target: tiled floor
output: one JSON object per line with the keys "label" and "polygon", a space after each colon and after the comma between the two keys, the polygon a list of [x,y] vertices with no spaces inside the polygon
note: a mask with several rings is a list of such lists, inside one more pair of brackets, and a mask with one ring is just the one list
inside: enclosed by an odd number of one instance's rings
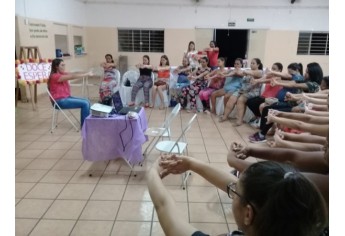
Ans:
{"label": "tiled floor", "polygon": [[[145,172],[151,165],[158,155],[158,151],[153,151],[145,161],[143,167],[135,167],[136,178],[124,161],[120,160],[107,162],[93,163],[83,160],[81,149],[82,142],[81,133],[75,131],[67,121],[63,121],[52,135],[49,131],[51,123],[51,106],[47,96],[40,96],[38,103],[38,109],[33,111],[30,103],[18,103],[16,110],[16,140],[15,144],[16,158],[16,184],[15,188],[16,206],[16,235],[51,235],[141,235],[164,235],[161,228],[147,189],[145,177]],[[183,218],[199,229],[214,235],[227,232],[237,228],[231,212],[231,201],[225,193],[219,191],[205,180],[196,174],[191,174],[186,191],[180,188],[181,176],[169,176],[163,180],[175,200]],[[233,128],[231,122],[217,123],[217,117],[198,112],[198,116],[187,136],[189,155],[218,167],[227,171],[231,171],[226,162],[226,156],[230,143],[234,141],[247,142],[247,136],[253,132],[252,128],[245,124],[240,127]],[[171,109],[163,111],[156,109],[145,109],[150,127],[161,124]],[[181,126],[193,115],[182,110],[172,124],[173,137],[177,137],[181,131]],[[97,86],[90,87],[89,96],[94,103],[97,96]],[[72,87],[72,93],[76,95],[81,94],[81,87]],[[90,170],[93,170],[93,176],[89,177]]]}

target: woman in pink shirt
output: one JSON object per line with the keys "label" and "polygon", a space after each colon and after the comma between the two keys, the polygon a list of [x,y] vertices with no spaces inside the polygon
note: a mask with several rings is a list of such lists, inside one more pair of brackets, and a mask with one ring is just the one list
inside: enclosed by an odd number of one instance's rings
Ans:
{"label": "woman in pink shirt", "polygon": [[80,121],[82,126],[86,117],[90,114],[90,103],[88,99],[76,97],[71,96],[69,81],[74,79],[86,76],[92,76],[92,72],[84,73],[69,73],[65,72],[65,62],[61,59],[53,59],[51,67],[51,72],[48,81],[48,88],[52,96],[60,107],[63,109],[72,109],[81,108],[81,117]]}

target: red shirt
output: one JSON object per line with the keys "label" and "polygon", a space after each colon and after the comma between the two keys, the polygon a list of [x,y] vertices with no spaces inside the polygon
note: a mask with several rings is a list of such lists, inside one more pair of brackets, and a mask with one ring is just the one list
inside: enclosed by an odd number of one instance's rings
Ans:
{"label": "red shirt", "polygon": [[166,78],[164,79],[169,78],[170,78],[170,70],[168,69],[165,70],[161,69],[162,70],[158,70],[157,75],[157,76],[159,79]]}
{"label": "red shirt", "polygon": [[219,51],[206,51],[208,59],[209,59],[209,65],[213,67],[216,66],[218,66],[218,61],[217,63]]}
{"label": "red shirt", "polygon": [[55,73],[50,76],[49,87],[50,92],[53,98],[56,100],[69,97],[71,95],[69,82],[67,80],[62,82],[58,82],[58,81],[63,74],[59,73]]}
{"label": "red shirt", "polygon": [[265,84],[265,88],[262,94],[261,95],[262,97],[267,98],[272,97],[276,97],[278,93],[282,88],[282,86],[274,86],[272,87],[269,82]]}

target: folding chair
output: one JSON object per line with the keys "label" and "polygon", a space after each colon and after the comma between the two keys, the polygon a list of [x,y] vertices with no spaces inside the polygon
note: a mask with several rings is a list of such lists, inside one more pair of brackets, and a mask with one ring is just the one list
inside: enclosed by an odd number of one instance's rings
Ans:
{"label": "folding chair", "polygon": [[[58,115],[59,111],[62,112],[62,113],[76,130],[77,132],[79,131],[80,123],[79,121],[73,114],[70,110],[71,109],[64,109],[59,106],[56,101],[52,96],[48,88],[46,88],[46,90],[48,94],[53,107],[52,122],[52,126],[50,132],[53,133],[53,130],[57,127],[58,123]],[[72,117],[76,120],[77,124],[77,125],[75,124],[63,110],[65,110],[69,112]]]}
{"label": "folding chair", "polygon": [[[194,114],[194,115],[189,121],[183,129],[181,134],[177,140],[176,141],[168,140],[158,142],[155,147],[161,152],[172,154],[183,154],[185,150],[187,150],[186,155],[188,155],[187,144],[185,136],[185,133],[190,129],[193,122],[197,116],[197,114]],[[185,189],[187,180],[191,172],[189,171],[188,171],[182,174],[182,188]]]}
{"label": "folding chair", "polygon": [[[165,138],[167,137],[170,141],[171,134],[170,127],[172,120],[176,117],[179,112],[182,106],[178,103],[171,112],[166,118],[163,124],[159,127],[151,127],[146,130],[145,135],[153,137],[151,141],[146,148],[143,154],[144,157],[148,156],[152,150],[156,145],[161,138]],[[155,141],[154,145],[150,145],[154,142]],[[148,151],[149,147],[151,149]]]}

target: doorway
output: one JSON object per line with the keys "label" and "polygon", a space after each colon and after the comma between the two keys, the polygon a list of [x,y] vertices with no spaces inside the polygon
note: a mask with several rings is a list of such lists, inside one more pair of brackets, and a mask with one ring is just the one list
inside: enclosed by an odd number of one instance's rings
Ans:
{"label": "doorway", "polygon": [[240,58],[245,59],[247,53],[248,35],[248,30],[218,29],[217,30],[216,28],[214,37],[218,47],[219,47],[219,57],[223,57],[226,58],[226,67],[233,67],[236,58]]}

